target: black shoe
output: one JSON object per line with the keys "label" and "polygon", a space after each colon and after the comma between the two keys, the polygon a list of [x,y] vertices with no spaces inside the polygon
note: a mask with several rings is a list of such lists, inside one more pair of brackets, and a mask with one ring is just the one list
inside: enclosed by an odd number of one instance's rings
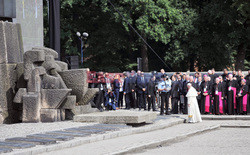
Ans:
{"label": "black shoe", "polygon": [[149,112],[151,109],[148,109]]}
{"label": "black shoe", "polygon": [[160,113],[160,115],[164,115],[164,113]]}
{"label": "black shoe", "polygon": [[169,112],[164,113],[167,115],[171,115],[171,113]]}

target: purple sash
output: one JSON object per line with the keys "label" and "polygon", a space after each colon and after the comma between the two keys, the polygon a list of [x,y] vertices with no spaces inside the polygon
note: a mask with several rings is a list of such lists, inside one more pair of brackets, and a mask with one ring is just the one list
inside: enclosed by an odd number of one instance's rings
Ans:
{"label": "purple sash", "polygon": [[[205,99],[205,112],[210,112],[210,95],[207,95]],[[209,92],[207,91],[205,92],[203,93],[205,93]]]}
{"label": "purple sash", "polygon": [[247,101],[248,95],[247,94],[243,96],[243,101],[242,99],[243,105],[243,111],[247,111]]}
{"label": "purple sash", "polygon": [[219,111],[222,115],[223,113],[223,102],[221,98],[222,98],[222,92],[218,92],[219,100]]}

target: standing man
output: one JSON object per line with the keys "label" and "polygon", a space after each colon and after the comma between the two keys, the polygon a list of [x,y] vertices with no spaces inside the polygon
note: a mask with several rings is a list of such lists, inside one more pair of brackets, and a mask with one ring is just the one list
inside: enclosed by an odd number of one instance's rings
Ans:
{"label": "standing man", "polygon": [[201,84],[201,89],[200,87],[201,91],[201,113],[204,114],[210,114],[212,110],[211,108],[212,108],[210,99],[211,91],[211,85],[209,85],[208,76],[206,75],[204,75],[204,80]]}
{"label": "standing man", "polygon": [[130,84],[129,77],[130,76],[129,73],[124,73],[124,78],[125,76],[124,80],[123,91],[124,91],[125,99],[126,109],[130,109],[131,105],[130,104],[130,93],[131,93],[130,89],[130,85],[129,82]]}
{"label": "standing man", "polygon": [[161,98],[161,110],[160,115],[163,115],[164,113],[164,106],[165,108],[165,113],[166,115],[170,115],[170,112],[168,111],[169,105],[169,101],[171,86],[171,81],[167,80],[167,76],[165,74],[161,76],[162,80],[158,85],[158,91],[160,92]]}
{"label": "standing man", "polygon": [[219,78],[216,78],[216,82],[214,84],[212,88],[213,101],[213,113],[217,115],[222,114],[224,113],[223,102],[224,96],[222,83],[221,85],[220,80]]}
{"label": "standing man", "polygon": [[136,87],[136,107],[139,108],[139,103],[140,105],[139,101],[139,97],[138,88],[139,90],[138,85],[138,81],[140,80],[141,76],[141,72],[139,69],[137,72],[136,78],[135,76],[136,82],[135,81]]}
{"label": "standing man", "polygon": [[118,107],[119,97],[120,85],[119,78],[119,74],[114,76],[116,77],[113,79],[115,79],[113,83],[114,88],[115,100],[116,106],[115,104],[116,108],[116,109],[120,109]]}
{"label": "standing man", "polygon": [[[102,106],[101,106],[104,101],[104,88],[103,84],[101,80],[101,78],[99,75],[97,81],[95,88],[99,88],[99,90],[94,99],[94,103],[95,103],[97,109],[99,109],[102,113],[103,109]],[[106,103],[105,101],[105,105],[106,107]]]}
{"label": "standing man", "polygon": [[183,114],[187,114],[187,99],[186,95],[188,90],[187,85],[189,82],[189,75],[187,75],[186,74],[185,79],[183,83],[182,94],[184,98],[184,103],[182,109]]}
{"label": "standing man", "polygon": [[148,83],[147,88],[148,105],[148,111],[152,110],[151,109],[151,104],[152,106],[153,111],[156,111],[155,104],[156,89],[155,88],[155,81],[156,77],[154,76],[153,75]]}
{"label": "standing man", "polygon": [[180,95],[179,93],[180,89],[180,85],[179,81],[176,80],[175,76],[172,76],[172,80],[173,80],[172,82],[171,95],[172,111],[171,113],[174,114],[178,114],[178,103]]}
{"label": "standing man", "polygon": [[238,86],[238,84],[236,80],[233,80],[233,76],[234,75],[230,74],[228,76],[229,79],[226,84],[227,98],[227,106],[228,114],[231,115],[236,114],[237,110],[236,112],[237,107],[236,102],[236,90]]}
{"label": "standing man", "polygon": [[137,107],[136,104],[135,94],[136,90],[136,80],[135,71],[132,70],[131,72],[131,76],[129,78],[129,85],[131,92],[130,96],[130,100],[131,108],[135,108],[134,109]]}
{"label": "standing man", "polygon": [[141,110],[141,108],[145,108],[143,109],[146,110],[146,94],[147,84],[146,80],[144,76],[144,74],[142,71],[141,74],[140,78],[138,78],[137,84],[138,82],[138,87],[139,103],[139,110]]}
{"label": "standing man", "polygon": [[123,93],[123,90],[124,86],[123,88],[124,84],[124,80],[122,76],[120,76],[120,81],[119,79],[120,84],[119,95],[118,107],[121,108],[123,107],[123,95],[124,97]]}
{"label": "standing man", "polygon": [[196,85],[196,89],[198,93],[198,94],[197,98],[200,111],[201,111],[201,88],[202,78],[200,75],[198,78],[198,81]]}
{"label": "standing man", "polygon": [[238,98],[238,103],[239,101],[238,106],[239,104],[238,113],[241,114],[246,115],[247,113],[248,95],[248,90],[249,92],[248,88],[249,89],[247,85],[246,86],[246,81],[247,80],[243,79],[241,81],[241,87],[237,96]]}

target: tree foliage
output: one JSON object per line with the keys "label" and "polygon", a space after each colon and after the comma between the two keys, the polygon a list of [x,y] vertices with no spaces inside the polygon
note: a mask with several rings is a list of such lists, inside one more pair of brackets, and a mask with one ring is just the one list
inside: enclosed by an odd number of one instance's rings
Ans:
{"label": "tree foliage", "polygon": [[[191,0],[110,0],[116,8],[125,18],[125,21],[107,0],[65,0],[61,2],[61,41],[62,51],[66,55],[80,55],[79,51],[79,41],[75,34],[78,32],[89,32],[88,44],[89,46],[84,52],[85,61],[83,66],[98,71],[120,72],[125,70],[136,69],[136,57],[148,58],[148,61],[143,62],[149,64],[149,70],[158,70],[165,67],[150,49],[146,48],[144,43],[141,39],[128,24],[126,20],[129,22],[167,64],[170,68],[169,71],[185,71],[189,69],[194,70],[194,67],[205,70],[213,67],[219,71],[225,67],[232,67],[235,62],[243,59],[246,68],[249,68],[249,49],[250,45],[249,14],[249,6],[250,2],[247,0],[205,0],[201,1]],[[45,24],[45,44],[48,45],[48,26]],[[46,7],[44,7],[45,23],[47,19]],[[237,67],[242,68],[242,66]]]}

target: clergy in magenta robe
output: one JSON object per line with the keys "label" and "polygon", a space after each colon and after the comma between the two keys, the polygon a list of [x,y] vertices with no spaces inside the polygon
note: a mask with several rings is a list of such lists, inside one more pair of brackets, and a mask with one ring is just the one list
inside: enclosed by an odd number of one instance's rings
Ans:
{"label": "clergy in magenta robe", "polygon": [[190,123],[202,122],[200,111],[198,105],[197,98],[198,94],[196,90],[192,85],[193,84],[189,83],[187,84],[188,90],[188,91],[186,95],[186,96],[188,99],[188,120],[186,120]]}
{"label": "clergy in magenta robe", "polygon": [[212,88],[213,100],[213,114],[219,115],[217,114],[222,114],[224,113],[223,104],[224,95],[223,86],[221,82],[220,84],[220,79],[218,78],[216,78],[216,81]]}
{"label": "clergy in magenta robe", "polygon": [[237,96],[238,98],[238,109],[239,107],[238,112],[240,114],[247,114],[247,110],[248,96],[248,89],[249,89],[247,85],[246,84],[246,80],[244,79],[242,79],[241,82],[242,87],[240,88]]}
{"label": "clergy in magenta robe", "polygon": [[204,114],[210,114],[212,111],[211,98],[210,100],[211,90],[211,85],[209,84],[207,75],[204,75],[204,80],[201,84],[200,86],[201,96],[201,113]]}

